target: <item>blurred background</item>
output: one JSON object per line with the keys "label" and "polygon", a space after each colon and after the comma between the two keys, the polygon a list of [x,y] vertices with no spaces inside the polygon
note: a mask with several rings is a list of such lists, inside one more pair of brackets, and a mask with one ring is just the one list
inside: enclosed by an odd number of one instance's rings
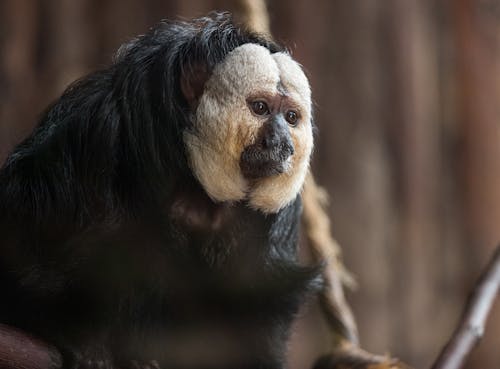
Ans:
{"label": "blurred background", "polygon": [[[334,235],[342,246],[346,265],[358,279],[359,288],[348,295],[358,321],[362,344],[366,349],[380,353],[390,352],[418,368],[428,367],[456,325],[468,292],[500,238],[500,0],[294,0],[268,0],[273,35],[287,46],[304,67],[312,84],[318,132],[313,168],[319,183],[326,187],[331,197],[330,213]],[[15,144],[30,132],[43,108],[60,94],[69,82],[97,68],[107,65],[120,44],[145,31],[162,18],[201,16],[214,9],[233,10],[233,0],[0,0],[0,163]],[[498,301],[489,319],[484,339],[467,364],[467,368],[498,369],[500,364],[500,305]],[[300,323],[291,348],[291,366],[296,369],[310,367],[312,351],[324,351],[323,344],[316,325]],[[304,315],[305,322],[313,314],[315,310],[313,306]]]}

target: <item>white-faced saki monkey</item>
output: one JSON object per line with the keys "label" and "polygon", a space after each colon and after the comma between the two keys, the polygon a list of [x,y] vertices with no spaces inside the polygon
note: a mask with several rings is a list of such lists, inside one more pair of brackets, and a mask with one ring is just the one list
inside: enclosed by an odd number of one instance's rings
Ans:
{"label": "white-faced saki monkey", "polygon": [[[227,14],[215,14],[190,22],[161,22],[147,33],[120,47],[112,64],[73,83],[44,113],[33,133],[12,151],[0,172],[0,322],[2,329],[13,328],[0,338],[0,367],[63,368],[276,369],[285,367],[285,353],[291,322],[308,293],[321,286],[320,267],[300,266],[297,260],[298,231],[301,211],[300,193],[309,165],[313,144],[313,132],[310,85],[301,68],[282,47],[264,37],[236,27]],[[37,337],[17,351],[19,331]],[[46,342],[47,354],[36,351]],[[14,337],[10,346],[6,337]]]}

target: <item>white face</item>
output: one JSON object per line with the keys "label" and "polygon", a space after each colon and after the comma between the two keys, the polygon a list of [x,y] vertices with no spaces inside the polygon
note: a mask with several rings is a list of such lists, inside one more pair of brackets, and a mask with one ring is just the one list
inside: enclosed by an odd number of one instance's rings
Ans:
{"label": "white face", "polygon": [[[299,65],[289,55],[282,53],[271,54],[266,48],[255,44],[245,44],[233,50],[214,70],[205,87],[196,109],[193,128],[184,132],[184,140],[193,172],[211,198],[219,202],[229,202],[246,200],[251,207],[266,213],[276,212],[294,200],[301,189],[308,169],[313,143],[311,116],[311,94],[308,81]],[[248,178],[241,170],[241,158],[245,148],[255,144],[264,124],[268,124],[269,117],[261,116],[252,111],[251,101],[271,101],[279,110],[281,106],[291,107],[298,117],[296,124],[285,126],[294,148],[293,155],[289,156],[281,172],[256,178]]]}

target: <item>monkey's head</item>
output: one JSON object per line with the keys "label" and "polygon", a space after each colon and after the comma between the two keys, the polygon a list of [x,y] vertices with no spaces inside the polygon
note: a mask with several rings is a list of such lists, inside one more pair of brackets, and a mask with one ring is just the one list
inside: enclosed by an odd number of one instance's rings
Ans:
{"label": "monkey's head", "polygon": [[207,193],[214,201],[221,202],[247,201],[250,206],[265,213],[277,212],[296,198],[302,187],[308,168],[313,145],[311,114],[311,94],[308,81],[299,64],[284,52],[272,52],[266,47],[252,43],[246,43],[234,49],[208,73],[203,67],[197,69],[202,80],[181,79],[181,89],[192,110],[191,121],[183,136],[188,158],[192,171]]}

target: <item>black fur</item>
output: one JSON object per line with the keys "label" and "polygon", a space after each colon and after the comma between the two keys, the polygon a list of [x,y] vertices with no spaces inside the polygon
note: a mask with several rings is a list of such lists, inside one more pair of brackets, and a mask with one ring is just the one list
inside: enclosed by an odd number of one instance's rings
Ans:
{"label": "black fur", "polygon": [[113,64],[76,82],[47,110],[34,132],[11,153],[0,173],[0,322],[31,332],[57,347],[63,355],[63,368],[111,367],[116,368],[159,366],[163,368],[282,368],[284,361],[285,345],[291,320],[316,275],[316,270],[299,266],[296,259],[297,236],[301,207],[299,198],[277,214],[265,216],[248,208],[245,203],[226,205],[213,203],[193,177],[186,161],[181,132],[190,126],[190,105],[180,91],[180,77],[195,78],[200,65],[208,72],[237,46],[250,42],[260,44],[275,52],[282,49],[263,38],[235,27],[226,14],[215,14],[192,22],[164,22],[120,49]]}

